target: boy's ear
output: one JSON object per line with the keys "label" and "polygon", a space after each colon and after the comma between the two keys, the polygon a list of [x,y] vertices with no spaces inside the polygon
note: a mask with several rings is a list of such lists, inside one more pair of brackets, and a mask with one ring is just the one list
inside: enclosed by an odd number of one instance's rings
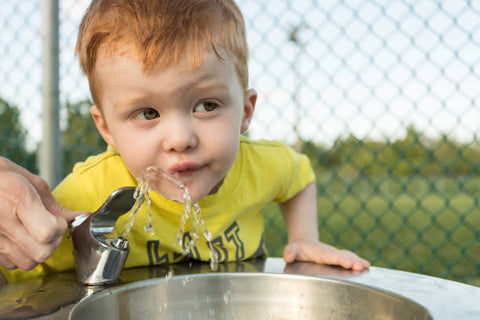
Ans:
{"label": "boy's ear", "polygon": [[245,94],[245,100],[244,104],[243,117],[241,125],[241,134],[245,133],[248,129],[251,121],[252,120],[255,107],[257,99],[257,92],[253,89],[248,89]]}
{"label": "boy's ear", "polygon": [[117,147],[102,113],[99,108],[95,105],[93,105],[90,110],[91,115],[99,132],[107,144],[108,144],[117,149]]}

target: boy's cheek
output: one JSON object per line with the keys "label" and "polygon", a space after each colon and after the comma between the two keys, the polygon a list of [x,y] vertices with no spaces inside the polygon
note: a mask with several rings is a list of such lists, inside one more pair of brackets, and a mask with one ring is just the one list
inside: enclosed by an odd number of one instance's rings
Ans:
{"label": "boy's cheek", "polygon": [[121,149],[119,150],[121,157],[131,174],[135,177],[140,177],[144,174],[144,170],[148,167],[155,163],[151,159],[150,161],[150,157],[147,157],[147,152],[141,148],[130,148],[129,150]]}

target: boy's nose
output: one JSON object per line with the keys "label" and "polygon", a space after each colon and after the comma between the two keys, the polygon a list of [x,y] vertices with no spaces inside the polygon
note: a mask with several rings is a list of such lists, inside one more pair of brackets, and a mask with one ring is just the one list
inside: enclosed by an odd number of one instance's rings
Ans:
{"label": "boy's nose", "polygon": [[165,151],[175,151],[179,152],[196,147],[198,140],[193,128],[191,121],[181,120],[176,120],[174,121],[169,121],[168,125],[164,127],[163,138],[163,147]]}

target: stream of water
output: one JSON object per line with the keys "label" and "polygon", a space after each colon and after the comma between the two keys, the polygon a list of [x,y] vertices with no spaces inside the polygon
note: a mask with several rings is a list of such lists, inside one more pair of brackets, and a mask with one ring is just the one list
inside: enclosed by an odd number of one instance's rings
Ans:
{"label": "stream of water", "polygon": [[[173,176],[158,167],[153,166],[146,169],[143,176],[137,179],[138,185],[135,191],[134,197],[136,201],[125,223],[120,235],[123,239],[127,238],[136,220],[138,212],[145,202],[147,206],[147,220],[144,227],[145,232],[154,235],[155,231],[152,224],[152,216],[150,208],[151,202],[149,195],[150,187],[158,179],[165,179],[172,183],[183,192],[183,212],[180,218],[179,227],[175,242],[180,248],[180,252],[184,255],[188,255],[197,244],[201,237],[204,237],[210,249],[210,267],[212,271],[216,271],[218,267],[218,255],[214,249],[211,242],[213,237],[211,233],[206,227],[204,221],[201,216],[201,209],[198,203],[192,203],[190,194],[184,183],[179,177]],[[191,220],[192,229],[188,231],[190,240],[184,244],[183,235],[187,232],[186,227],[189,220]]]}

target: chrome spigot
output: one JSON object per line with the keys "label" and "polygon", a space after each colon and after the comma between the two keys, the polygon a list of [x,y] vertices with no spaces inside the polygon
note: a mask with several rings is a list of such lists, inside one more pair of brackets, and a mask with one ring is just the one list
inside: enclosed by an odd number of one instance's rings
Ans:
{"label": "chrome spigot", "polygon": [[123,269],[129,252],[129,247],[128,240],[117,236],[111,236],[118,218],[129,211],[133,206],[135,202],[134,195],[135,187],[125,187],[113,191],[101,207],[95,212],[91,214],[83,214],[76,217],[70,224],[70,233],[73,244],[76,269],[79,282],[83,284],[94,285],[102,285],[112,283],[118,280]]}

